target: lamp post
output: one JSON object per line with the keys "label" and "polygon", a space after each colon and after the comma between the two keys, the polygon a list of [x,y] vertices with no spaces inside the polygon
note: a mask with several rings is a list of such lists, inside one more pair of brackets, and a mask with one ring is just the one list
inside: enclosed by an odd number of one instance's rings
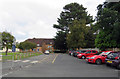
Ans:
{"label": "lamp post", "polygon": [[16,45],[15,47],[16,43],[16,39],[14,37],[12,45],[12,54],[13,52],[12,61],[13,61],[12,63],[12,67],[11,70],[13,68],[14,64],[14,53],[16,50]]}

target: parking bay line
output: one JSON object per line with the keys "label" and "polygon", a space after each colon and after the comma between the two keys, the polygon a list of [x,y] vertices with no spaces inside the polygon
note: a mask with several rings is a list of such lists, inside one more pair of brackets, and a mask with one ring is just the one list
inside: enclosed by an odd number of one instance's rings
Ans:
{"label": "parking bay line", "polygon": [[25,61],[21,61],[24,62],[29,62],[31,60],[23,60]]}
{"label": "parking bay line", "polygon": [[53,64],[54,63],[58,55],[58,53],[53,60],[52,63]]}

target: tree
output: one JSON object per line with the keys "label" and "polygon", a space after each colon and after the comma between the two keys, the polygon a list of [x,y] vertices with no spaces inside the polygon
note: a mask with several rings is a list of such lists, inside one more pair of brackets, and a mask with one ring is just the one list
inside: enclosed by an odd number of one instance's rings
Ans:
{"label": "tree", "polygon": [[43,43],[42,46],[42,52],[44,53],[47,48],[45,43]]}
{"label": "tree", "polygon": [[21,42],[18,47],[19,49],[23,50],[27,50],[32,49],[33,51],[34,47],[35,49],[37,45],[34,43],[27,41],[23,41],[25,42]]}
{"label": "tree", "polygon": [[[75,20],[79,21],[84,19],[86,21],[85,24],[89,24],[93,22],[93,20],[92,16],[91,16],[88,14],[87,13],[86,8],[83,7],[83,5],[79,5],[78,3],[72,3],[68,4],[63,7],[64,11],[61,12],[60,17],[59,19],[58,17],[57,23],[58,21],[58,25],[56,24],[53,25],[53,27],[57,29],[59,31],[61,31],[65,34],[67,34],[63,36],[65,36],[66,37],[62,38],[62,42],[61,40],[56,43],[60,42],[60,44],[65,46],[66,48],[67,46],[66,39],[64,38],[67,38],[67,35],[69,33],[70,29],[69,24],[70,26],[73,22]],[[56,38],[55,38],[55,40],[60,40]],[[57,37],[59,37],[58,34]],[[64,39],[65,42],[63,42]],[[60,47],[62,47],[61,45]]]}
{"label": "tree", "polygon": [[119,32],[120,26],[119,27],[120,23],[120,15],[118,7],[120,8],[120,2],[116,3],[111,3],[111,2],[109,3],[105,3],[102,5],[100,5],[96,8],[98,8],[97,19],[97,28],[99,31],[99,33],[96,38],[95,43],[96,46],[102,49],[104,49],[108,47],[111,48],[120,47],[120,30]]}
{"label": "tree", "polygon": [[86,27],[86,21],[85,20],[81,20],[81,22],[80,22],[76,20],[74,21],[73,21],[72,25],[70,25],[69,29],[70,27],[70,32],[67,37],[67,43],[69,48],[74,48],[72,49],[77,48],[79,49],[81,47],[85,47],[86,46],[85,35],[86,35],[88,31],[88,27]]}
{"label": "tree", "polygon": [[69,25],[72,24],[73,21],[76,20],[81,21],[79,20],[85,19],[86,20],[86,24],[91,24],[89,23],[93,22],[93,20],[92,16],[91,16],[88,14],[87,13],[86,8],[83,7],[83,5],[79,5],[78,3],[71,3],[64,6],[66,7],[62,8],[65,10],[61,12],[60,17],[60,19],[59,17],[57,23],[58,21],[58,25],[54,24],[54,26],[52,27],[59,29],[59,30],[69,32]]}
{"label": "tree", "polygon": [[13,42],[14,38],[15,37],[10,34],[11,33],[6,32],[2,32],[2,44],[4,48],[5,46],[6,50],[6,56],[9,48],[10,50],[12,47]]}
{"label": "tree", "polygon": [[57,49],[62,50],[66,50],[67,49],[66,40],[66,33],[61,31],[58,31],[57,34],[54,39],[55,39],[54,44],[54,48]]}

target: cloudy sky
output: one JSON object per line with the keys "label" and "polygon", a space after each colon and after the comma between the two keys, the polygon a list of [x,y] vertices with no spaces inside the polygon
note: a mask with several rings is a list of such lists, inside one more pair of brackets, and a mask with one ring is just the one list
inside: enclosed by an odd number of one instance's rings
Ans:
{"label": "cloudy sky", "polygon": [[74,2],[76,2],[83,5],[86,9],[87,8],[88,13],[94,16],[96,16],[97,10],[96,8],[98,4],[102,4],[105,0],[0,0],[0,32],[6,31],[10,32],[14,37],[15,35],[16,40],[20,42],[25,40],[29,38],[52,38],[56,35],[56,31],[58,31],[52,27],[54,25],[52,24],[57,24],[57,17],[58,19],[62,10],[63,12],[63,7],[67,4]]}

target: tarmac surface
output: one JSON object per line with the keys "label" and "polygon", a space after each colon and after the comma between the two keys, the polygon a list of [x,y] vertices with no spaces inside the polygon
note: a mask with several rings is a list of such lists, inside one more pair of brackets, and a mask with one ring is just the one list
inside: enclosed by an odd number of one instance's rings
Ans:
{"label": "tarmac surface", "polygon": [[92,64],[87,63],[84,59],[79,59],[74,57],[67,54],[57,54],[43,55],[45,54],[42,55],[33,57],[22,60],[14,61],[13,67],[14,68],[10,69],[11,66],[7,66],[11,63],[13,63],[13,61],[10,61],[2,63],[2,76],[5,77],[118,77],[120,71],[116,69],[113,67],[108,67],[104,64],[100,65]]}

